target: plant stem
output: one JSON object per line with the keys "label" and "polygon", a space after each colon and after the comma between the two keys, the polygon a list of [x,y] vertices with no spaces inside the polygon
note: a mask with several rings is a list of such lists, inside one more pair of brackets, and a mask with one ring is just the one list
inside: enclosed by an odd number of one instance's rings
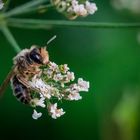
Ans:
{"label": "plant stem", "polygon": [[33,26],[38,29],[42,28],[43,29],[47,27],[49,24],[49,26],[51,25],[56,26],[60,26],[64,27],[65,26],[80,27],[95,28],[140,28],[140,23],[109,23],[101,22],[103,23],[99,22],[90,22],[74,21],[58,20],[48,20],[32,19],[26,19],[12,18],[8,18],[7,21],[9,26],[17,27],[21,28],[25,27],[23,28],[30,28],[30,26]]}
{"label": "plant stem", "polygon": [[54,6],[51,4],[45,4],[47,5],[43,5],[31,8],[26,9],[26,11],[21,11],[23,12],[19,14],[22,14],[31,13],[43,10],[48,10],[46,9],[50,8]]}
{"label": "plant stem", "polygon": [[47,1],[48,0],[33,0],[31,1],[30,1],[22,5],[15,8],[4,14],[4,17],[7,17],[19,15],[26,12],[26,9],[28,12],[28,9],[33,7],[36,6],[37,6]]}
{"label": "plant stem", "polygon": [[21,51],[21,49],[14,38],[9,29],[8,29],[6,25],[2,25],[4,26],[1,26],[1,30],[9,42],[11,44],[13,48],[17,53]]}
{"label": "plant stem", "polygon": [[48,25],[46,26],[47,25],[35,24],[26,24],[18,23],[14,22],[16,23],[10,21],[10,23],[7,19],[7,25],[11,27],[19,28],[26,29],[32,29],[36,30],[39,29],[43,29],[47,30],[52,28],[52,25]]}

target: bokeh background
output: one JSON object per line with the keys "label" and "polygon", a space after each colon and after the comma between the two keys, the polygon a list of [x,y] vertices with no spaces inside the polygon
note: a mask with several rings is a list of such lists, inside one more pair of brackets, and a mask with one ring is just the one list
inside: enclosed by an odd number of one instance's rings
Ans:
{"label": "bokeh background", "polygon": [[[51,60],[59,64],[67,63],[73,72],[74,71],[77,78],[82,77],[86,80],[90,80],[90,89],[89,93],[82,93],[83,99],[79,101],[73,102],[64,101],[62,106],[66,112],[64,116],[56,120],[51,119],[45,111],[43,113],[43,117],[37,121],[32,119],[31,115],[32,113],[32,108],[24,105],[17,101],[13,95],[10,86],[7,89],[0,101],[0,140],[13,139],[24,140],[29,139],[40,140],[38,139],[55,140],[73,139],[84,140],[88,139],[95,140],[140,140],[140,59],[140,38],[139,29],[106,29],[100,28],[96,29],[92,28],[65,27],[53,27],[48,30],[35,30],[10,28],[14,36],[21,47],[22,48],[30,48],[31,44],[45,45],[48,40],[54,35],[57,35],[57,39],[50,44],[49,51]],[[77,20],[99,22],[140,22],[140,5],[139,0],[134,0],[130,2],[129,0],[109,0],[97,1],[98,10],[95,15],[84,18],[80,18]],[[16,54],[1,32],[0,34],[0,84],[2,82],[12,66],[12,59]],[[44,14],[22,15],[21,17],[48,19],[64,19],[66,18],[59,14],[53,9]],[[11,8],[23,3],[26,1],[13,0],[10,5]]]}

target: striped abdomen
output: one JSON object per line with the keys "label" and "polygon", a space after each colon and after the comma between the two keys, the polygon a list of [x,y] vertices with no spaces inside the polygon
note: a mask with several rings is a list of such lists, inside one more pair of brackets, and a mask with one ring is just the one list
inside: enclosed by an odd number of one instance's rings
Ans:
{"label": "striped abdomen", "polygon": [[31,100],[30,93],[29,94],[29,89],[20,82],[19,81],[15,75],[11,80],[11,84],[13,89],[13,94],[17,99],[18,100],[23,103],[25,104],[29,104]]}

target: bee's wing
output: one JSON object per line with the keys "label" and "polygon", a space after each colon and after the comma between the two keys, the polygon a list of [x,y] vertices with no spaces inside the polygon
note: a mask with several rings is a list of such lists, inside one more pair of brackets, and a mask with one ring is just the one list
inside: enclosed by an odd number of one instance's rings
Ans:
{"label": "bee's wing", "polygon": [[22,77],[17,75],[18,80],[25,86],[28,88],[30,88],[30,86],[27,80]]}
{"label": "bee's wing", "polygon": [[15,70],[16,66],[17,65],[13,66],[11,70],[8,74],[4,81],[0,87],[0,96],[4,95],[3,94],[3,93],[8,85],[10,81],[10,80],[15,73]]}
{"label": "bee's wing", "polygon": [[18,76],[17,75],[18,80],[25,86],[29,89],[32,90],[36,91],[40,93],[40,90],[31,86],[27,80],[22,77]]}

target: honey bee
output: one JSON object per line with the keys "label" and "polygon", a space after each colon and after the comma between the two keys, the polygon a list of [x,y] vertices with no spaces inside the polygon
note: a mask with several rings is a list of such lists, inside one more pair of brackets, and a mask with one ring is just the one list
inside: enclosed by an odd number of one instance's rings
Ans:
{"label": "honey bee", "polygon": [[[41,71],[40,66],[45,65],[47,65],[49,62],[49,55],[47,49],[46,51],[46,47],[43,47],[39,48],[38,46],[34,45],[29,49],[25,49],[23,50],[13,59],[14,65],[11,70],[7,75],[0,87],[0,97],[2,96],[6,88],[10,81],[11,79],[11,85],[13,89],[14,93],[13,93],[16,98],[20,101],[25,104],[29,104],[32,98],[30,94],[30,92],[31,90],[35,90],[39,92],[37,89],[32,89],[28,83],[28,79],[29,80],[36,74],[41,74]],[[56,37],[56,35],[55,34],[47,43],[48,46]]]}
{"label": "honey bee", "polygon": [[13,93],[16,98],[20,101],[25,104],[29,104],[32,98],[30,94],[31,89],[29,83],[28,85],[28,80],[36,74],[42,73],[41,72],[40,66],[45,65],[47,65],[49,61],[49,56],[48,52],[45,47],[38,48],[37,46],[33,46],[29,49],[25,49],[20,52],[13,60],[14,64],[14,73],[12,77],[11,78],[11,83],[14,93]]}

